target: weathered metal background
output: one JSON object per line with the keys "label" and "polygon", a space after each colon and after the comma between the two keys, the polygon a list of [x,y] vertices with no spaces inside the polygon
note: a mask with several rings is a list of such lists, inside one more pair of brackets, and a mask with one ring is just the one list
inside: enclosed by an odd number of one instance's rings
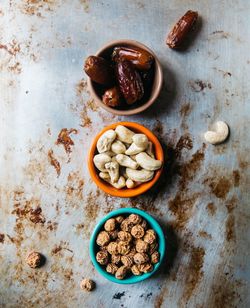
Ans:
{"label": "weathered metal background", "polygon": [[[250,307],[250,230],[249,186],[250,136],[246,126],[249,122],[250,84],[249,26],[250,2],[242,0],[131,1],[43,0],[0,0],[0,116],[1,120],[0,165],[1,196],[0,219],[0,307],[208,307]],[[127,118],[114,116],[102,110],[89,98],[82,69],[83,59],[93,53],[107,41],[122,38],[137,39],[156,51],[164,67],[165,85],[160,98],[152,108],[143,114]],[[125,200],[107,196],[92,183],[86,165],[86,157],[91,140],[104,125],[124,119],[140,122],[154,131],[165,146],[168,157],[164,178],[152,191],[141,197]],[[142,208],[155,216],[163,225],[167,238],[167,260],[160,272],[151,279],[137,285],[125,286],[113,284],[98,275],[91,264],[88,252],[89,237],[97,221],[110,210],[129,206]],[[165,37],[171,26],[188,9],[198,10],[203,20],[191,45],[186,51],[178,52],[172,51],[165,46]],[[216,119],[224,120],[230,125],[231,134],[228,142],[216,147],[204,144],[203,134]],[[33,249],[42,252],[47,258],[46,266],[33,271],[25,264],[25,256]],[[74,144],[68,154],[62,146],[55,143],[62,128],[76,128],[78,134],[70,134]],[[97,288],[93,293],[85,293],[79,289],[79,282],[84,276],[96,280]],[[52,155],[60,164],[59,177],[51,162]]]}

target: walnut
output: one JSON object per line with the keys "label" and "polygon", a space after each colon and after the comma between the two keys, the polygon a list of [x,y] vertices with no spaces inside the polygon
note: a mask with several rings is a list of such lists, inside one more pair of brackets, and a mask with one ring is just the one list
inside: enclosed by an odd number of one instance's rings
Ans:
{"label": "walnut", "polygon": [[160,258],[160,255],[158,251],[155,251],[151,256],[151,262],[154,264],[158,263]]}
{"label": "walnut", "polygon": [[98,235],[96,241],[97,245],[102,246],[103,246],[107,245],[110,241],[110,237],[108,233],[109,232],[103,231],[101,231]]}
{"label": "walnut", "polygon": [[131,248],[130,244],[126,242],[122,241],[121,240],[118,244],[118,253],[124,255],[128,254],[130,252]]}
{"label": "walnut", "polygon": [[126,267],[131,268],[133,264],[133,258],[129,256],[122,256],[121,259],[121,261]]}
{"label": "walnut", "polygon": [[146,220],[145,221],[144,218],[140,224],[143,228],[144,229],[148,228],[147,227],[147,223]]}
{"label": "walnut", "polygon": [[114,254],[114,255],[118,254],[118,244],[115,242],[110,242],[107,248],[108,252],[112,255]]}
{"label": "walnut", "polygon": [[128,219],[129,218],[127,218],[123,220],[120,226],[120,227],[122,231],[130,232],[133,226],[133,222],[132,224]]}
{"label": "walnut", "polygon": [[107,272],[114,275],[118,269],[118,266],[114,264],[111,263],[107,265],[106,270]]}
{"label": "walnut", "polygon": [[82,290],[91,291],[95,288],[95,282],[93,280],[85,278],[85,279],[82,280],[80,284],[80,287]]}
{"label": "walnut", "polygon": [[118,216],[115,218],[117,223],[120,224],[121,224],[124,219],[124,217],[122,216]]}
{"label": "walnut", "polygon": [[149,248],[149,244],[148,243],[143,241],[144,240],[138,239],[136,242],[136,251],[140,253],[147,252]]}
{"label": "walnut", "polygon": [[115,277],[118,279],[124,279],[126,275],[128,270],[126,266],[121,266],[121,268],[120,266],[116,272]]}
{"label": "walnut", "polygon": [[130,242],[132,239],[132,238],[131,234],[125,231],[119,231],[118,234],[118,238],[122,241],[126,242]]}
{"label": "walnut", "polygon": [[116,240],[118,236],[118,230],[114,230],[109,232],[108,232],[110,237],[112,240]]}
{"label": "walnut", "polygon": [[121,259],[121,255],[111,255],[111,261],[112,263],[117,265],[118,264],[120,263]]}
{"label": "walnut", "polygon": [[144,241],[150,244],[154,243],[156,240],[156,234],[154,230],[152,229],[148,229],[150,230],[147,230],[144,237]]}
{"label": "walnut", "polygon": [[128,220],[135,225],[138,224],[140,224],[142,220],[141,216],[140,216],[136,214],[131,214],[128,216]]}
{"label": "walnut", "polygon": [[138,265],[134,265],[131,267],[131,271],[133,275],[138,276],[142,274],[138,267]]}
{"label": "walnut", "polygon": [[138,265],[138,267],[141,272],[146,273],[151,272],[154,268],[152,264],[150,263],[146,263]]}
{"label": "walnut", "polygon": [[138,238],[142,238],[143,237],[145,232],[142,226],[138,224],[134,226],[133,226],[131,230],[131,232],[132,236],[138,239]]}
{"label": "walnut", "polygon": [[107,220],[104,225],[104,229],[107,231],[114,231],[116,227],[116,222],[115,218],[111,218]]}
{"label": "walnut", "polygon": [[145,263],[149,261],[149,258],[147,254],[145,253],[136,253],[134,256],[134,262],[137,264],[141,264]]}
{"label": "walnut", "polygon": [[96,258],[97,262],[101,264],[101,265],[105,265],[107,264],[109,260],[109,256],[107,251],[99,251],[98,253],[97,251]]}
{"label": "walnut", "polygon": [[158,244],[159,243],[155,242],[149,245],[149,251],[148,251],[151,256],[158,248]]}
{"label": "walnut", "polygon": [[34,252],[32,252],[27,256],[26,261],[28,265],[32,268],[37,268],[42,266],[45,262],[45,258],[41,253],[33,251]]}

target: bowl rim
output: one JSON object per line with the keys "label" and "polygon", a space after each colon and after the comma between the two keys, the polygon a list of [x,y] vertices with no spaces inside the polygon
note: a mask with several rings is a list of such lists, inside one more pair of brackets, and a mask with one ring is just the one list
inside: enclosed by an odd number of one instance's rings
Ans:
{"label": "bowl rim", "polygon": [[[144,126],[138,123],[134,122],[116,122],[105,127],[95,136],[91,144],[88,155],[88,160],[87,162],[90,175],[92,179],[98,187],[106,193],[113,196],[124,198],[134,197],[140,195],[144,193],[148,190],[157,182],[161,175],[163,170],[164,160],[164,154],[163,149],[157,137],[153,133],[153,132]],[[122,125],[132,130],[134,129],[139,132],[145,134],[154,145],[156,158],[162,161],[162,167],[158,170],[156,170],[154,176],[150,181],[143,183],[138,186],[134,188],[129,188],[117,189],[113,187],[109,184],[100,179],[96,171],[96,167],[94,166],[93,159],[96,151],[96,147],[97,141],[102,134],[106,131],[110,129],[115,129],[118,125]]]}
{"label": "bowl rim", "polygon": [[[166,249],[166,240],[162,228],[156,219],[145,211],[135,208],[121,208],[116,210],[112,211],[102,218],[96,225],[93,231],[90,239],[89,248],[89,252],[91,260],[97,272],[103,276],[107,279],[115,283],[122,284],[132,284],[140,282],[147,279],[153,275],[157,271],[161,265],[165,257]],[[102,228],[107,219],[123,214],[131,214],[131,213],[139,215],[143,217],[156,232],[159,240],[159,246],[158,250],[160,254],[160,260],[154,267],[153,271],[149,273],[145,273],[139,276],[134,276],[121,280],[117,279],[112,275],[106,272],[100,264],[96,260],[95,255],[96,243],[96,239],[97,235]]]}
{"label": "bowl rim", "polygon": [[158,97],[162,88],[163,82],[163,73],[162,66],[158,58],[154,52],[148,47],[142,43],[135,40],[125,39],[121,39],[119,40],[113,40],[108,42],[101,47],[95,54],[95,56],[98,56],[106,50],[117,45],[130,45],[142,48],[146,50],[151,53],[154,57],[155,61],[155,73],[157,73],[159,77],[159,81],[155,88],[154,95],[142,105],[136,108],[128,110],[120,110],[112,108],[104,104],[100,98],[97,94],[94,88],[94,84],[91,79],[87,76],[87,84],[90,91],[91,95],[94,99],[97,105],[101,107],[107,111],[117,115],[132,115],[137,114],[142,112],[151,106],[155,101]]}

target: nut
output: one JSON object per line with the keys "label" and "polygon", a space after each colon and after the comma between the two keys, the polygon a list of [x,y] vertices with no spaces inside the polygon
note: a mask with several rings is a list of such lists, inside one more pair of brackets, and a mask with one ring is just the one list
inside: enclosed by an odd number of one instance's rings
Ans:
{"label": "nut", "polygon": [[109,85],[113,83],[113,72],[111,66],[108,62],[108,61],[101,57],[95,56],[89,56],[86,60],[85,62],[84,69],[86,73],[90,78],[92,80],[96,82],[97,83],[104,85]]}
{"label": "nut", "polygon": [[116,183],[119,179],[119,166],[118,162],[114,161],[113,161],[106,163],[105,166],[106,169],[109,174],[111,182],[114,183]]}
{"label": "nut", "polygon": [[144,231],[143,227],[141,225],[137,224],[138,225],[133,226],[131,230],[131,235],[137,239],[141,238],[143,237],[145,232]]}
{"label": "nut", "polygon": [[118,264],[120,263],[121,259],[121,255],[111,255],[111,261],[112,263],[117,265]]}
{"label": "nut", "polygon": [[113,218],[111,218],[107,220],[104,225],[104,229],[109,232],[110,231],[114,231],[116,227],[116,220]]}
{"label": "nut", "polygon": [[27,256],[26,261],[28,265],[32,268],[37,268],[42,266],[45,262],[45,258],[41,253],[33,251],[34,252],[32,252]]}
{"label": "nut", "polygon": [[155,172],[143,169],[139,170],[134,170],[130,168],[126,168],[126,173],[128,177],[129,178],[134,181],[137,182],[146,182],[150,181],[153,177]]}
{"label": "nut", "polygon": [[136,162],[144,169],[154,171],[160,169],[162,165],[162,161],[158,160],[155,159],[151,157],[145,152],[142,152],[136,155]]}
{"label": "nut", "polygon": [[114,130],[110,129],[106,131],[100,136],[100,137],[97,142],[96,146],[99,153],[102,153],[110,150],[111,146],[116,137],[116,132]]}
{"label": "nut", "polygon": [[116,160],[119,164],[120,165],[126,167],[128,167],[132,169],[137,169],[139,165],[132,159],[128,156],[123,154],[119,154],[117,155],[116,156]]}
{"label": "nut", "polygon": [[198,18],[198,12],[196,12],[189,10],[180,19],[175,25],[168,35],[167,40],[166,42],[169,47],[174,49],[177,48],[181,47],[181,46],[183,42],[187,37],[190,32],[194,26]]}
{"label": "nut", "polygon": [[144,253],[148,251],[149,247],[149,244],[146,242],[140,239],[139,238],[136,242],[136,251],[140,253]]}
{"label": "nut", "polygon": [[109,263],[106,268],[106,271],[109,273],[114,275],[117,271],[118,270],[118,266],[114,264],[110,263]]}
{"label": "nut", "polygon": [[118,253],[122,255],[126,255],[130,252],[131,248],[130,244],[126,242],[122,241],[121,240],[118,244]]}
{"label": "nut", "polygon": [[205,140],[210,143],[215,145],[224,142],[227,138],[229,134],[229,129],[228,125],[224,122],[223,121],[219,121],[214,124],[214,131],[207,131],[204,135]]}
{"label": "nut", "polygon": [[149,244],[151,244],[155,242],[156,240],[156,234],[154,230],[152,229],[150,229],[146,231],[145,235],[143,240]]}
{"label": "nut", "polygon": [[124,143],[132,144],[130,143],[134,142],[132,140],[132,138],[135,133],[131,131],[131,130],[126,127],[122,125],[118,125],[115,130],[115,131],[117,135],[117,139]]}
{"label": "nut", "polygon": [[160,256],[159,252],[157,251],[155,251],[151,256],[151,263],[155,264],[159,262]]}
{"label": "nut", "polygon": [[121,266],[121,268],[120,266],[116,272],[115,277],[118,279],[124,279],[126,275],[128,270],[126,266]]}
{"label": "nut", "polygon": [[154,268],[152,264],[150,263],[146,263],[138,265],[138,267],[140,271],[141,272],[146,273],[151,272]]}
{"label": "nut", "polygon": [[125,152],[126,155],[128,155],[132,156],[137,154],[146,150],[146,147],[140,147],[138,146],[134,143],[133,142]]}
{"label": "nut", "polygon": [[126,182],[126,187],[130,189],[134,187],[135,187],[135,182],[130,179],[127,179]]}
{"label": "nut", "polygon": [[106,265],[109,261],[109,256],[107,251],[99,251],[98,253],[97,251],[96,258],[97,262],[101,264],[102,265]]}
{"label": "nut", "polygon": [[126,151],[126,147],[121,141],[117,140],[113,142],[111,146],[111,150],[115,153],[118,154],[122,154]]}
{"label": "nut", "polygon": [[135,214],[130,214],[128,217],[128,221],[129,221],[134,224],[134,225],[139,224],[142,222],[142,219],[139,215]]}
{"label": "nut", "polygon": [[134,144],[139,147],[141,147],[147,149],[149,141],[148,142],[148,137],[144,134],[135,134],[132,139]]}
{"label": "nut", "polygon": [[141,264],[145,263],[149,261],[149,258],[147,254],[145,253],[136,253],[134,256],[134,262],[137,264]]}
{"label": "nut", "polygon": [[124,219],[120,226],[120,227],[122,231],[130,232],[133,226],[133,222],[132,224],[128,219],[127,217],[126,219]]}
{"label": "nut", "polygon": [[113,87],[105,91],[103,97],[102,95],[102,100],[104,104],[110,107],[117,107],[121,105],[122,103],[122,98],[119,90],[118,87]]}
{"label": "nut", "polygon": [[114,219],[116,219],[117,223],[121,224],[124,219],[124,217],[122,216],[118,216]]}
{"label": "nut", "polygon": [[105,231],[101,231],[98,235],[96,241],[97,245],[101,246],[105,246],[106,245],[110,242],[110,238],[109,234]]}
{"label": "nut", "polygon": [[133,258],[129,256],[122,256],[121,259],[121,261],[126,267],[131,268],[133,264]]}
{"label": "nut", "polygon": [[118,253],[118,244],[115,242],[110,242],[107,248],[108,252],[112,255],[117,255]]}
{"label": "nut", "polygon": [[107,172],[106,167],[105,169],[105,164],[111,161],[111,157],[108,155],[104,153],[100,153],[102,154],[98,154],[94,156],[93,161],[96,168],[105,173]]}
{"label": "nut", "polygon": [[130,233],[125,231],[119,231],[118,233],[118,237],[121,241],[129,243],[132,239],[132,237]]}
{"label": "nut", "polygon": [[80,288],[83,290],[90,292],[91,291],[95,288],[95,282],[93,280],[85,278],[85,279],[82,280],[80,284]]}
{"label": "nut", "polygon": [[142,274],[140,270],[139,271],[139,266],[135,264],[135,266],[134,264],[131,268],[131,271],[133,275],[138,276]]}

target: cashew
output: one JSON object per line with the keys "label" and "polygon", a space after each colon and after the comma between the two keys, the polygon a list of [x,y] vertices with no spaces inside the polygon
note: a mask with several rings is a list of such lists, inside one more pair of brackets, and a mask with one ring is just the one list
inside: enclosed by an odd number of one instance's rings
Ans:
{"label": "cashew", "polygon": [[139,147],[142,147],[146,149],[148,145],[148,141],[149,143],[147,136],[144,134],[135,134],[132,138],[133,142]]}
{"label": "cashew", "polygon": [[130,146],[125,152],[126,155],[134,155],[139,153],[145,151],[146,148],[144,147],[139,147],[134,143],[133,142]]}
{"label": "cashew", "polygon": [[107,182],[114,187],[118,189],[120,189],[126,186],[126,182],[124,177],[122,176],[120,176],[117,182],[118,183],[113,183],[112,184],[111,179],[108,173],[100,172],[102,173],[99,173],[100,178],[101,178],[105,181]]}
{"label": "cashew", "polygon": [[107,172],[107,170],[105,168],[105,164],[111,161],[111,157],[109,155],[102,153],[100,154],[98,154],[94,156],[93,160],[94,164],[96,167],[98,169],[103,172]]}
{"label": "cashew", "polygon": [[129,178],[134,181],[137,182],[146,182],[152,179],[154,175],[154,172],[152,171],[147,170],[143,169],[139,170],[135,170],[130,168],[126,168],[126,172],[128,177]]}
{"label": "cashew", "polygon": [[114,183],[118,181],[119,177],[119,166],[118,162],[112,161],[113,162],[109,162],[105,164],[105,167],[108,172],[110,176],[111,182]]}
{"label": "cashew", "polygon": [[115,130],[115,131],[117,135],[117,139],[123,142],[125,142],[131,144],[133,142],[132,139],[132,138],[135,133],[130,130],[124,126],[120,125],[118,125]]}
{"label": "cashew", "polygon": [[229,129],[228,125],[224,122],[223,121],[219,121],[214,124],[214,131],[207,131],[204,135],[205,140],[210,143],[215,145],[221,143],[227,139],[229,133]]}
{"label": "cashew", "polygon": [[126,184],[127,188],[133,188],[135,185],[134,181],[132,181],[129,177],[126,181]]}
{"label": "cashew", "polygon": [[153,143],[150,141],[149,140],[148,146],[146,150],[146,152],[150,157],[155,158],[153,150]]}
{"label": "cashew", "polygon": [[98,138],[97,145],[97,149],[99,153],[102,153],[110,150],[112,142],[115,140],[116,136],[116,134],[114,130],[110,129],[103,133],[99,139]]}
{"label": "cashew", "polygon": [[153,171],[156,170],[160,169],[162,165],[162,162],[160,160],[156,160],[156,159],[150,157],[147,153],[143,152],[136,155],[136,160],[139,165],[144,169]]}
{"label": "cashew", "polygon": [[136,162],[130,158],[130,157],[123,154],[118,154],[117,156],[116,154],[116,159],[118,163],[122,166],[131,168],[132,169],[137,169],[138,167],[138,166],[137,162]]}
{"label": "cashew", "polygon": [[121,141],[117,140],[113,142],[111,146],[111,150],[115,153],[117,154],[121,154],[125,152],[126,151],[126,147]]}
{"label": "cashew", "polygon": [[99,175],[100,178],[106,181],[109,180],[111,181],[109,173],[105,172],[100,172]]}

